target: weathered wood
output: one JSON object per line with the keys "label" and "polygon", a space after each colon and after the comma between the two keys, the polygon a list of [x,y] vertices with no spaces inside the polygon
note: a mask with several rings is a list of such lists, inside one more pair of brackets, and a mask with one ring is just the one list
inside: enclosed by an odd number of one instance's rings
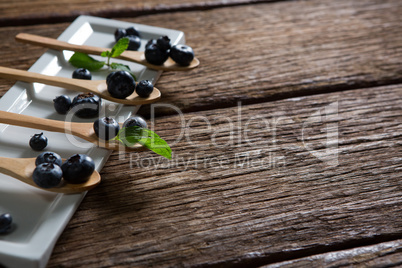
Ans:
{"label": "weathered wood", "polygon": [[[320,1],[294,1],[225,8],[204,11],[171,13],[146,16],[123,20],[183,30],[186,35],[187,43],[194,48],[202,64],[195,70],[183,73],[176,72],[164,73],[156,86],[162,91],[162,102],[172,104],[184,111],[194,111],[218,107],[228,107],[235,106],[237,102],[254,103],[269,100],[316,93],[394,83],[402,80],[402,36],[400,32],[401,26],[402,2],[397,0],[331,1]],[[17,68],[26,69],[46,50],[23,44],[16,44],[13,37],[19,32],[27,32],[56,38],[69,24],[57,24],[50,26],[46,25],[27,27],[10,27],[0,28],[2,39],[0,54],[0,64]],[[0,81],[0,91],[6,90],[13,84]],[[160,109],[157,114],[162,115],[172,113],[172,109]],[[150,113],[145,105],[141,113],[145,114]]]}
{"label": "weathered wood", "polygon": [[396,267],[402,265],[402,240],[397,240],[378,244],[372,246],[360,247],[347,250],[338,251],[322,254],[312,256],[265,266],[262,267],[267,268],[271,268],[302,267],[347,267]]}
{"label": "weathered wood", "polygon": [[183,1],[177,0],[163,1],[157,0],[137,1],[128,0],[112,1],[108,0],[92,1],[66,0],[54,1],[38,1],[20,0],[16,1],[0,0],[0,26],[27,25],[45,23],[53,23],[67,21],[72,21],[77,15],[87,15],[107,17],[133,17],[151,14],[191,10],[202,10],[226,6],[243,5],[255,3],[270,2],[274,2],[279,0],[214,0],[210,1],[190,0]]}
{"label": "weathered wood", "polygon": [[398,85],[311,96],[223,109],[218,109],[161,118],[157,118],[155,131],[172,145],[174,160],[166,161],[151,152],[123,154],[114,153],[102,171],[103,180],[100,186],[89,193],[56,245],[48,267],[106,267],[148,267],[233,266],[246,267],[276,262],[331,250],[373,240],[378,242],[402,236],[402,219],[400,215],[402,206],[401,155],[402,85]]}

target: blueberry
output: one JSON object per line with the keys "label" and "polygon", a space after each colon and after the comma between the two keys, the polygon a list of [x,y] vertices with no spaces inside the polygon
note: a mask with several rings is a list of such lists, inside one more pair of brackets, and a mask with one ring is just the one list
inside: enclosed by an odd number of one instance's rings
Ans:
{"label": "blueberry", "polygon": [[29,142],[30,147],[34,150],[36,151],[40,151],[44,149],[47,145],[48,144],[48,140],[46,136],[43,135],[43,133],[39,133],[41,134],[36,134],[33,136],[31,138]]}
{"label": "blueberry", "polygon": [[75,97],[74,98],[72,102],[71,109],[74,109],[76,115],[81,118],[92,118],[98,116],[101,104],[101,98],[98,96],[92,93],[82,93],[80,94],[79,94]]}
{"label": "blueberry", "polygon": [[152,43],[148,45],[145,50],[145,57],[148,62],[155,65],[161,65],[168,59],[169,55],[168,51],[167,51],[160,49],[158,45],[154,43]]}
{"label": "blueberry", "polygon": [[186,45],[179,44],[172,47],[169,54],[172,59],[177,63],[180,65],[187,66],[189,65],[194,58],[194,53],[192,48]]}
{"label": "blueberry", "polygon": [[93,172],[95,168],[95,164],[91,157],[84,154],[75,154],[65,161],[62,165],[63,176],[66,181],[70,183],[83,183],[87,181]]}
{"label": "blueberry", "polygon": [[140,34],[137,28],[133,27],[129,27],[125,29],[125,30],[127,36],[130,35],[136,36],[140,37]]}
{"label": "blueberry", "polygon": [[89,70],[84,68],[79,68],[75,70],[72,75],[72,78],[78,79],[91,80],[92,78],[92,76]]}
{"label": "blueberry", "polygon": [[125,36],[129,39],[129,44],[127,48],[127,50],[131,50],[134,51],[138,50],[141,44],[141,40],[138,36],[134,35],[127,35],[129,36]]}
{"label": "blueberry", "polygon": [[12,218],[10,214],[9,213],[5,213],[0,215],[0,234],[4,234],[9,232],[11,230],[12,224]]}
{"label": "blueberry", "polygon": [[145,46],[145,48],[146,48],[152,45],[156,45],[157,47],[157,40],[155,39],[152,39],[148,40],[148,41]]}
{"label": "blueberry", "polygon": [[59,95],[61,96],[57,96],[53,101],[54,103],[54,107],[57,113],[62,114],[67,114],[71,107],[71,102],[72,104],[70,97],[65,95]]}
{"label": "blueberry", "polygon": [[108,140],[114,138],[118,133],[120,129],[120,125],[118,123],[114,118],[108,117],[102,117],[104,118],[100,118],[95,121],[93,127],[96,135],[100,138],[104,140]]}
{"label": "blueberry", "polygon": [[142,117],[138,116],[133,116],[129,118],[123,123],[123,128],[129,127],[136,126],[143,128],[147,128],[147,124],[145,120]]}
{"label": "blueberry", "polygon": [[63,175],[62,169],[58,165],[51,163],[43,163],[36,166],[36,167],[33,173],[33,179],[36,184],[40,187],[45,188],[50,188],[55,187],[59,185],[62,179]]}
{"label": "blueberry", "polygon": [[163,37],[159,37],[156,41],[157,45],[161,50],[166,51],[170,49],[171,47],[170,40],[168,36],[161,36]]}
{"label": "blueberry", "polygon": [[149,80],[141,80],[138,84],[136,88],[136,92],[140,97],[145,98],[149,97],[152,92],[153,92],[153,88],[154,88],[152,84]]}
{"label": "blueberry", "polygon": [[136,86],[135,81],[131,74],[125,71],[116,71],[116,72],[109,74],[106,80],[107,86],[108,91],[111,96],[119,99],[123,99],[131,95],[134,91]]}
{"label": "blueberry", "polygon": [[62,159],[59,154],[52,152],[44,152],[37,156],[35,163],[36,166],[43,163],[52,163],[57,165],[60,166],[62,165]]}
{"label": "blueberry", "polygon": [[121,29],[119,28],[115,30],[114,35],[116,43],[119,39],[120,39],[126,36],[126,31],[125,29]]}

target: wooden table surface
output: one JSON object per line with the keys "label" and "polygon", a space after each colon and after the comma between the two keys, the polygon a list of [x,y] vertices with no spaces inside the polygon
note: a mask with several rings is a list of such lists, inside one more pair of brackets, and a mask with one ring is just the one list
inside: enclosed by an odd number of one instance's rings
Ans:
{"label": "wooden table surface", "polygon": [[[398,0],[315,0],[293,1],[222,0],[148,1],[23,0],[19,1],[0,0],[0,66],[28,69],[47,49],[14,42],[16,33],[25,32],[57,38],[78,15],[85,14],[180,30],[185,33],[187,44],[193,47],[202,65],[191,72],[164,72],[157,83],[163,97],[159,102],[176,107],[183,115],[166,105],[156,111],[155,131],[171,144],[174,155],[173,161],[167,161],[148,151],[137,153],[113,153],[101,172],[103,181],[98,187],[88,193],[58,241],[49,260],[48,267],[337,267],[341,266],[386,267],[402,266],[402,2]],[[0,80],[0,96],[13,85],[14,81]],[[151,113],[149,105],[143,105],[139,113],[148,119]]]}

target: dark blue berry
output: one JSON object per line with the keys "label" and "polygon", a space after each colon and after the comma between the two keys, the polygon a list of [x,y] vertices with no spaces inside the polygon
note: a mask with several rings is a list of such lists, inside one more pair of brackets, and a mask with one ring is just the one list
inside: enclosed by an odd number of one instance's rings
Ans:
{"label": "dark blue berry", "polygon": [[98,96],[92,93],[82,93],[80,94],[79,94],[75,97],[74,98],[72,102],[71,109],[73,109],[76,115],[81,118],[92,118],[98,116],[101,104],[101,98]]}
{"label": "dark blue berry", "polygon": [[11,229],[12,225],[12,218],[10,214],[9,213],[5,213],[0,215],[0,234],[4,234],[8,233]]}
{"label": "dark blue berry", "polygon": [[89,70],[84,68],[79,68],[75,70],[72,75],[72,78],[78,79],[91,80],[92,78],[92,76]]}
{"label": "dark blue berry", "polygon": [[30,147],[34,150],[36,151],[40,151],[44,149],[47,145],[48,144],[48,140],[46,136],[43,135],[43,133],[39,133],[41,134],[36,134],[33,136],[31,138],[29,142]]}
{"label": "dark blue berry", "polygon": [[141,40],[138,36],[134,35],[127,35],[129,36],[125,36],[129,39],[129,44],[127,48],[127,50],[137,51],[139,48],[141,44]]}
{"label": "dark blue berry", "polygon": [[53,100],[54,104],[54,107],[57,113],[62,114],[67,114],[71,107],[71,102],[72,104],[70,97],[65,95],[60,95],[62,96],[58,96]]}
{"label": "dark blue berry", "polygon": [[43,163],[52,163],[57,165],[60,166],[62,165],[62,159],[59,154],[52,152],[44,152],[37,156],[35,163],[36,166]]}
{"label": "dark blue berry", "polygon": [[62,179],[63,175],[62,169],[58,165],[51,163],[43,163],[36,166],[36,167],[33,173],[33,179],[36,184],[40,187],[45,188],[51,188],[55,187],[59,185]]}
{"label": "dark blue berry", "polygon": [[114,118],[108,117],[102,117],[104,118],[100,118],[95,121],[93,127],[96,135],[100,138],[104,140],[108,140],[114,138],[118,133],[120,129],[120,125],[118,123]]}
{"label": "dark blue berry", "polygon": [[87,181],[93,172],[95,168],[95,164],[91,157],[84,154],[75,154],[69,158],[63,163],[61,168],[63,172],[63,176],[66,181],[70,183],[83,183]]}
{"label": "dark blue berry", "polygon": [[148,41],[145,46],[145,49],[150,46],[153,45],[157,45],[157,40],[155,39],[152,39],[148,40]]}
{"label": "dark blue berry", "polygon": [[131,127],[133,126],[137,126],[143,128],[147,128],[147,124],[146,122],[142,117],[138,116],[133,116],[129,118],[123,123],[123,128]]}
{"label": "dark blue berry", "polygon": [[170,56],[177,64],[185,66],[188,66],[194,58],[194,53],[192,48],[188,46],[180,44],[173,46],[170,50]]}
{"label": "dark blue berry", "polygon": [[157,45],[161,50],[166,51],[170,49],[171,47],[170,40],[168,36],[161,36],[163,37],[159,37],[156,41]]}
{"label": "dark blue berry", "polygon": [[111,96],[119,99],[123,99],[129,96],[134,92],[136,85],[135,81],[131,74],[125,71],[116,71],[116,72],[109,74],[106,80],[107,86],[108,91]]}
{"label": "dark blue berry", "polygon": [[126,35],[126,36],[131,35],[137,36],[140,37],[140,34],[137,28],[133,27],[129,27],[125,29]]}
{"label": "dark blue berry", "polygon": [[122,38],[126,36],[126,30],[124,29],[119,29],[121,28],[117,29],[116,29],[114,33],[115,40],[116,42]]}
{"label": "dark blue berry", "polygon": [[155,65],[161,65],[168,59],[169,55],[168,51],[160,49],[158,45],[154,43],[152,43],[148,45],[145,50],[145,57],[148,62]]}
{"label": "dark blue berry", "polygon": [[136,92],[140,97],[145,98],[149,97],[151,93],[152,93],[154,88],[152,84],[149,80],[142,80],[137,84],[136,91]]}

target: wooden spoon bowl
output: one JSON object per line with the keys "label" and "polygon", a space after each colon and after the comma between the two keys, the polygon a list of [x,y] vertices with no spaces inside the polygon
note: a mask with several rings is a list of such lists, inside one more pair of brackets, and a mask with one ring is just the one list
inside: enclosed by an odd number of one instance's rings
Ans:
{"label": "wooden spoon bowl", "polygon": [[112,97],[108,92],[106,82],[105,80],[87,80],[67,78],[64,77],[50,76],[32,72],[5,67],[0,66],[0,77],[7,79],[16,80],[27,82],[36,82],[45,84],[69,89],[80,92],[90,92],[95,94],[102,98],[118,103],[129,105],[136,105],[147,104],[152,103],[160,99],[161,95],[160,91],[154,87],[153,91],[148,98],[142,98],[138,96],[134,91],[131,95],[124,99],[120,99]]}
{"label": "wooden spoon bowl", "polygon": [[90,177],[85,183],[77,184],[73,184],[63,181],[62,185],[57,187],[49,188],[42,188],[35,184],[32,177],[33,172],[36,166],[35,163],[36,158],[14,158],[0,157],[0,172],[12,177],[32,186],[40,189],[57,193],[71,194],[76,193],[84,192],[92,189],[98,185],[101,181],[101,177],[99,173],[95,170]]}

